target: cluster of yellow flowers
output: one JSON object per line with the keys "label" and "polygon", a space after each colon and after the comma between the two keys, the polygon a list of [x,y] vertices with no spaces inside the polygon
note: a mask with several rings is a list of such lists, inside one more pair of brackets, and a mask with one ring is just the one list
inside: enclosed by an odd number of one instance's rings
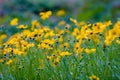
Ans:
{"label": "cluster of yellow flowers", "polygon": [[[31,26],[26,26],[22,24],[18,25],[18,18],[14,18],[16,19],[11,20],[10,25],[13,26],[18,26],[15,28],[19,28],[24,30],[21,32],[19,32],[11,36],[5,43],[0,43],[3,47],[0,51],[4,56],[7,55],[11,56],[16,55],[20,56],[21,55],[26,55],[28,50],[29,50],[33,47],[35,47],[39,50],[44,50],[45,56],[46,54],[46,59],[50,60],[53,64],[51,65],[55,66],[59,63],[62,57],[69,56],[73,54],[77,55],[75,56],[81,56],[82,58],[82,55],[84,52],[88,54],[91,54],[96,53],[96,48],[94,47],[90,47],[82,46],[90,42],[95,44],[98,45],[101,43],[106,46],[109,46],[112,42],[112,41],[116,40],[116,43],[120,44],[120,42],[118,38],[120,34],[120,21],[116,22],[112,29],[108,29],[110,28],[108,27],[112,25],[111,21],[102,22],[98,22],[93,24],[88,24],[82,21],[80,22],[72,18],[70,18],[70,21],[76,26],[74,27],[70,25],[72,24],[67,23],[63,20],[59,22],[57,26],[53,29],[52,29],[48,26],[43,26],[39,21],[35,20],[34,19],[31,23]],[[41,12],[40,15],[42,20],[48,19],[52,14],[51,10],[46,12]],[[11,64],[13,61],[9,58],[7,61],[4,57],[4,59],[0,60],[2,62],[6,62],[6,64]],[[62,10],[57,13],[58,16],[64,15],[66,13]],[[2,42],[3,39],[6,38],[6,35],[1,35],[0,40],[0,42]],[[102,43],[101,39],[101,34],[105,39],[103,43]],[[30,27],[28,30],[27,27]],[[102,49],[102,46],[101,47]]]}
{"label": "cluster of yellow flowers", "polygon": [[[105,43],[106,45],[110,45],[114,39],[115,40],[118,36],[119,38],[120,32],[120,21],[119,21],[116,23],[115,24],[112,29],[105,33],[106,34],[105,37]],[[119,40],[116,40],[117,43],[120,44],[119,42],[120,42]]]}
{"label": "cluster of yellow flowers", "polygon": [[18,26],[15,28],[24,29],[28,27],[24,25],[23,24],[19,25],[18,24],[18,20],[19,22],[18,18],[14,18],[10,23],[11,26]]}

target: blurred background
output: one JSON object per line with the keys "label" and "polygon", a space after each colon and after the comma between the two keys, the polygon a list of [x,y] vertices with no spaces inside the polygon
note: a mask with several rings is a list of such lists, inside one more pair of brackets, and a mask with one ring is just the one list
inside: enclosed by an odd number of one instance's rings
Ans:
{"label": "blurred background", "polygon": [[31,19],[39,17],[39,13],[42,11],[46,11],[50,10],[54,12],[53,13],[57,11],[57,10],[61,10],[61,9],[66,11],[66,16],[63,17],[69,17],[67,16],[73,17],[80,21],[88,21],[92,22],[103,21],[110,20],[114,21],[119,20],[120,16],[120,0],[0,0],[0,24],[7,24],[7,21],[10,21],[12,18],[17,17],[23,21],[29,22],[28,21]]}

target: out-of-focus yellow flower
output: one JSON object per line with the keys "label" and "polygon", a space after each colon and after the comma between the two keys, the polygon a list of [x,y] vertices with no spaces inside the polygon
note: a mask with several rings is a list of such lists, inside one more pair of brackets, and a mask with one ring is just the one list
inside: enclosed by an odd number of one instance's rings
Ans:
{"label": "out-of-focus yellow flower", "polygon": [[1,36],[0,34],[0,45],[1,45],[3,41],[7,36],[6,34],[2,34]]}
{"label": "out-of-focus yellow flower", "polygon": [[99,77],[95,76],[96,75],[92,75],[88,78],[91,80],[100,80]]}
{"label": "out-of-focus yellow flower", "polygon": [[4,48],[3,50],[3,54],[6,54],[11,52],[12,50],[12,48]]}
{"label": "out-of-focus yellow flower", "polygon": [[31,43],[27,45],[27,49],[28,49],[35,46],[35,44],[33,43]]}
{"label": "out-of-focus yellow flower", "polygon": [[52,14],[52,11],[48,11],[46,12],[40,12],[41,19],[45,20],[49,18]]}
{"label": "out-of-focus yellow flower", "polygon": [[112,42],[114,39],[112,36],[107,36],[104,42],[106,46],[109,46]]}
{"label": "out-of-focus yellow flower", "polygon": [[116,40],[116,43],[119,44],[120,44],[120,40]]}
{"label": "out-of-focus yellow flower", "polygon": [[63,47],[69,47],[69,43],[67,42],[63,44]]}
{"label": "out-of-focus yellow flower", "polygon": [[103,23],[106,25],[107,26],[113,25],[112,24],[111,20],[108,21]]}
{"label": "out-of-focus yellow flower", "polygon": [[120,33],[120,29],[119,28],[115,28],[109,31],[110,36],[109,34],[110,37],[111,35],[114,39],[119,36]]}
{"label": "out-of-focus yellow flower", "polygon": [[55,41],[54,39],[50,40],[51,39],[47,39],[43,40],[39,45],[38,43],[38,48],[51,50],[52,48],[53,50],[53,45]]}
{"label": "out-of-focus yellow flower", "polygon": [[67,51],[64,52],[62,52],[61,51],[60,56],[68,56],[72,54]]}
{"label": "out-of-focus yellow flower", "polygon": [[94,48],[90,49],[87,48],[83,50],[88,54],[91,54],[95,52],[97,50]]}
{"label": "out-of-focus yellow flower", "polygon": [[4,60],[2,59],[0,59],[0,63],[4,62]]}
{"label": "out-of-focus yellow flower", "polygon": [[31,31],[32,30],[36,29],[34,28],[39,28],[40,26],[40,22],[36,21],[38,20],[33,20],[32,23]]}
{"label": "out-of-focus yellow flower", "polygon": [[46,56],[46,57],[48,60],[52,60],[53,58],[53,56]]}
{"label": "out-of-focus yellow flower", "polygon": [[59,38],[59,42],[63,42],[63,37],[62,36]]}
{"label": "out-of-focus yellow flower", "polygon": [[80,31],[78,28],[74,28],[73,33],[72,31],[72,35],[76,36],[79,35]]}
{"label": "out-of-focus yellow flower", "polygon": [[56,28],[55,26],[54,31],[56,33],[60,32],[60,30],[57,26]]}
{"label": "out-of-focus yellow flower", "polygon": [[61,56],[57,56],[54,60],[52,66],[54,67],[60,62]]}
{"label": "out-of-focus yellow flower", "polygon": [[99,22],[95,24],[92,26],[92,29],[95,34],[96,33],[103,33],[105,30],[107,26],[102,23],[103,22]]}
{"label": "out-of-focus yellow flower", "polygon": [[8,36],[6,34],[2,34],[1,36],[0,34],[0,39],[4,39]]}
{"label": "out-of-focus yellow flower", "polygon": [[19,55],[21,55],[23,53],[17,49],[13,49],[13,53]]}
{"label": "out-of-focus yellow flower", "polygon": [[67,23],[63,20],[62,20],[57,24],[60,26],[65,25]]}
{"label": "out-of-focus yellow flower", "polygon": [[15,26],[18,25],[18,18],[13,18],[15,19],[11,20],[10,24],[11,26]]}
{"label": "out-of-focus yellow flower", "polygon": [[66,30],[70,28],[72,26],[70,24],[66,24],[65,27]]}
{"label": "out-of-focus yellow flower", "polygon": [[46,34],[44,37],[45,38],[47,38],[55,35],[53,31],[50,31],[47,33]]}
{"label": "out-of-focus yellow flower", "polygon": [[82,43],[78,42],[74,45],[74,51],[77,56],[79,54],[82,53],[83,49],[80,45]]}
{"label": "out-of-focus yellow flower", "polygon": [[67,13],[63,10],[58,10],[60,11],[57,11],[56,15],[59,16],[63,16]]}
{"label": "out-of-focus yellow flower", "polygon": [[72,18],[70,18],[70,21],[74,23],[76,26],[78,24],[77,20]]}
{"label": "out-of-focus yellow flower", "polygon": [[83,21],[82,21],[78,23],[78,26],[83,26],[87,24]]}
{"label": "out-of-focus yellow flower", "polygon": [[10,64],[14,61],[10,59],[10,60],[5,63],[8,65]]}
{"label": "out-of-focus yellow flower", "polygon": [[99,35],[95,34],[92,32],[90,34],[90,39],[93,40],[98,46],[100,44],[100,40]]}
{"label": "out-of-focus yellow flower", "polygon": [[20,25],[16,28],[23,29],[27,28],[28,27],[24,25]]}

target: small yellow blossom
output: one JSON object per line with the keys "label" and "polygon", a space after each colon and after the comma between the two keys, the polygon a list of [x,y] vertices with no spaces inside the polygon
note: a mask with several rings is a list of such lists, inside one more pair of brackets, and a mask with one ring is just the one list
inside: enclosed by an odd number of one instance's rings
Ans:
{"label": "small yellow blossom", "polygon": [[70,18],[71,23],[72,22],[76,25],[78,23],[76,19]]}
{"label": "small yellow blossom", "polygon": [[91,80],[100,80],[99,77],[95,76],[96,75],[92,75],[88,78]]}
{"label": "small yellow blossom", "polygon": [[52,11],[48,11],[46,12],[40,12],[41,19],[45,20],[49,18],[52,14]]}
{"label": "small yellow blossom", "polygon": [[119,44],[120,44],[120,40],[116,40],[116,43]]}
{"label": "small yellow blossom", "polygon": [[2,34],[2,36],[0,33],[0,46],[3,42],[3,40],[8,36],[6,34]]}
{"label": "small yellow blossom", "polygon": [[53,56],[48,56],[46,57],[48,60],[52,60],[53,58]]}
{"label": "small yellow blossom", "polygon": [[63,10],[58,10],[60,11],[57,11],[56,15],[58,16],[62,16],[66,14],[67,13]]}
{"label": "small yellow blossom", "polygon": [[84,49],[87,54],[91,54],[95,52],[97,50],[94,48],[90,49],[86,48],[87,49]]}
{"label": "small yellow blossom", "polygon": [[10,59],[10,60],[5,63],[8,65],[10,64],[14,61]]}
{"label": "small yellow blossom", "polygon": [[62,52],[61,51],[60,56],[67,56],[71,55],[71,52],[70,54],[67,50],[66,52]]}
{"label": "small yellow blossom", "polygon": [[23,29],[27,28],[28,27],[24,25],[20,25],[16,28]]}
{"label": "small yellow blossom", "polygon": [[36,29],[34,28],[39,28],[40,26],[40,22],[36,21],[38,20],[33,20],[32,23],[31,31],[32,30]]}
{"label": "small yellow blossom", "polygon": [[10,23],[11,26],[15,26],[18,25],[18,18],[14,18]]}
{"label": "small yellow blossom", "polygon": [[2,59],[0,59],[0,63],[4,62],[4,60]]}
{"label": "small yellow blossom", "polygon": [[81,52],[82,54],[83,48],[80,47],[80,43],[76,43],[74,46],[74,51],[76,55],[80,54]]}
{"label": "small yellow blossom", "polygon": [[61,20],[58,24],[58,26],[61,26],[66,24],[67,23],[63,20]]}
{"label": "small yellow blossom", "polygon": [[103,23],[106,25],[107,26],[113,25],[112,24],[111,20],[108,21]]}
{"label": "small yellow blossom", "polygon": [[21,55],[23,53],[17,49],[13,49],[13,53],[19,55]]}
{"label": "small yellow blossom", "polygon": [[86,23],[83,21],[82,21],[78,23],[78,26],[84,26]]}

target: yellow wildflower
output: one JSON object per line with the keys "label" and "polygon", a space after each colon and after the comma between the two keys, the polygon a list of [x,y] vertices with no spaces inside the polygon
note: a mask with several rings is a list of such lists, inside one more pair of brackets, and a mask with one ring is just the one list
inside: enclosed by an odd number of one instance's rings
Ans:
{"label": "yellow wildflower", "polygon": [[120,30],[120,29],[114,28],[108,32],[111,34],[108,34],[114,38],[114,39],[119,36]]}
{"label": "yellow wildflower", "polygon": [[107,26],[100,22],[97,23],[92,26],[92,29],[95,34],[96,33],[100,33],[104,32]]}
{"label": "yellow wildflower", "polygon": [[56,33],[60,32],[60,30],[57,26],[56,28],[55,26],[54,31]]}
{"label": "yellow wildflower", "polygon": [[15,26],[18,25],[18,18],[14,18],[10,23],[11,26]]}
{"label": "yellow wildflower", "polygon": [[33,20],[32,23],[31,31],[32,30],[36,29],[34,28],[39,28],[40,26],[40,22],[36,21],[38,20]]}
{"label": "yellow wildflower", "polygon": [[46,57],[48,60],[52,60],[53,58],[53,56],[48,56]]}
{"label": "yellow wildflower", "polygon": [[69,43],[67,42],[63,44],[63,47],[69,47]]}
{"label": "yellow wildflower", "polygon": [[8,65],[10,64],[14,61],[10,59],[10,60],[5,63]]}
{"label": "yellow wildflower", "polygon": [[61,51],[60,56],[68,56],[72,54],[67,51],[64,52],[62,52]]}
{"label": "yellow wildflower", "polygon": [[72,22],[76,25],[78,23],[76,19],[70,18],[71,23]]}
{"label": "yellow wildflower", "polygon": [[23,29],[27,28],[28,27],[24,25],[20,25],[16,28]]}
{"label": "yellow wildflower", "polygon": [[82,43],[76,43],[74,46],[74,51],[77,56],[78,54],[82,53],[83,49],[84,48],[81,48],[80,44]]}
{"label": "yellow wildflower", "polygon": [[0,63],[4,62],[4,60],[2,59],[0,59]]}
{"label": "yellow wildflower", "polygon": [[104,42],[106,46],[109,46],[112,42],[114,39],[112,36],[107,36]]}
{"label": "yellow wildflower", "polygon": [[57,24],[60,26],[65,25],[67,23],[63,20],[62,20]]}
{"label": "yellow wildflower", "polygon": [[111,20],[108,21],[103,23],[106,25],[107,26],[113,25],[112,24]]}
{"label": "yellow wildflower", "polygon": [[88,78],[91,80],[100,80],[99,77],[98,77],[94,75],[93,75]]}
{"label": "yellow wildflower", "polygon": [[13,49],[13,53],[19,55],[21,55],[23,53],[17,49]]}
{"label": "yellow wildflower", "polygon": [[52,14],[52,11],[48,11],[46,12],[40,12],[41,19],[45,20],[49,18]]}
{"label": "yellow wildflower", "polygon": [[84,51],[88,54],[91,54],[95,52],[97,50],[94,48],[90,49],[86,48]]}
{"label": "yellow wildflower", "polygon": [[78,23],[78,26],[84,26],[86,23],[83,21],[82,21]]}
{"label": "yellow wildflower", "polygon": [[3,54],[6,54],[11,52],[12,50],[12,48],[4,48],[3,50]]}
{"label": "yellow wildflower", "polygon": [[66,14],[67,13],[63,10],[58,10],[60,11],[57,11],[56,15],[58,16],[62,16]]}
{"label": "yellow wildflower", "polygon": [[78,28],[74,28],[73,33],[71,33],[75,36],[79,35],[80,32]]}
{"label": "yellow wildflower", "polygon": [[120,44],[120,40],[116,40],[116,43],[119,44]]}
{"label": "yellow wildflower", "polygon": [[3,40],[8,36],[6,34],[2,34],[1,36],[0,34],[0,46],[3,42]]}
{"label": "yellow wildflower", "polygon": [[57,56],[54,60],[52,66],[54,67],[60,62],[61,56]]}

